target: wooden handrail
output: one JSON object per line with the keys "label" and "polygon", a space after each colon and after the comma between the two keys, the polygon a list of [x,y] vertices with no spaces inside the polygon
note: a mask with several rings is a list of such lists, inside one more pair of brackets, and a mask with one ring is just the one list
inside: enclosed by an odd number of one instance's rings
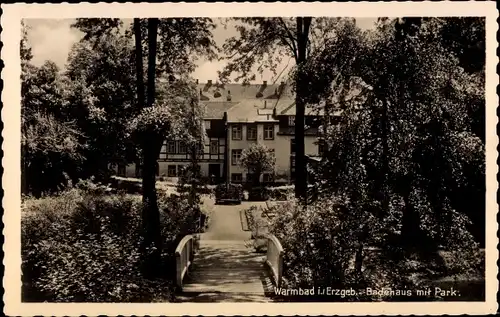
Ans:
{"label": "wooden handrail", "polygon": [[274,282],[275,286],[279,288],[281,286],[283,270],[283,256],[284,250],[280,242],[277,237],[272,234],[268,234],[268,239],[266,259],[266,265],[270,268]]}
{"label": "wooden handrail", "polygon": [[176,263],[176,285],[180,288],[182,288],[182,283],[183,279],[187,273],[192,262],[194,254],[194,250],[193,235],[186,235],[179,243],[175,251]]}

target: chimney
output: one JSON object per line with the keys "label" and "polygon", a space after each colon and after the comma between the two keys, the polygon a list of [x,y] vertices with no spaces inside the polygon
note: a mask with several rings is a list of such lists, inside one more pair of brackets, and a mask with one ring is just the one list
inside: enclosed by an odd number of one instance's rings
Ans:
{"label": "chimney", "polygon": [[267,81],[263,81],[263,85],[262,83],[263,86],[267,86]]}
{"label": "chimney", "polygon": [[207,84],[210,86],[211,84],[212,86],[212,80],[208,80]]}
{"label": "chimney", "polygon": [[199,84],[199,79],[196,79],[196,84]]}
{"label": "chimney", "polygon": [[227,100],[227,101],[231,101],[232,97],[231,98],[231,94],[229,90],[227,92],[227,98],[226,96]]}

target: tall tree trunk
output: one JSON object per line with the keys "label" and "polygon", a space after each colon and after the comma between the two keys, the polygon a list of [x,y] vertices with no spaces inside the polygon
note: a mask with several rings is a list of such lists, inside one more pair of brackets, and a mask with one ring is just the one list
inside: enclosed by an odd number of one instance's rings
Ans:
{"label": "tall tree trunk", "polygon": [[[156,181],[156,164],[162,140],[160,136],[151,128],[144,133],[142,141],[143,157],[142,186],[143,184],[143,221],[144,239],[145,247],[155,247],[150,252],[147,258],[147,272],[155,276],[158,272],[157,267],[160,263],[161,246],[160,223],[160,219],[155,185]],[[157,35],[158,19],[154,18],[148,18],[148,67],[147,98],[147,107],[153,107],[155,96],[155,77],[156,65]]]}
{"label": "tall tree trunk", "polygon": [[309,29],[311,22],[311,17],[297,17],[297,59],[296,63],[298,68],[298,72],[296,78],[296,97],[295,101],[296,107],[295,134],[296,149],[295,160],[295,173],[295,196],[299,199],[305,199],[307,195],[307,184],[306,180],[307,174],[305,156],[305,130],[304,123],[306,102],[305,101],[305,97],[307,93],[306,83],[306,79],[303,73],[303,68],[306,61],[306,55]]}

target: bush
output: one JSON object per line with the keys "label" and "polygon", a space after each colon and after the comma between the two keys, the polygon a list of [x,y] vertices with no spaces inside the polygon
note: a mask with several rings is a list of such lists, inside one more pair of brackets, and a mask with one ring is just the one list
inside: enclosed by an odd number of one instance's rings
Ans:
{"label": "bush", "polygon": [[227,183],[225,184],[220,184],[216,186],[215,191],[215,195],[216,201],[217,203],[224,202],[235,202],[239,203],[242,201],[243,197],[243,188],[241,184],[237,184]]}
{"label": "bush", "polygon": [[110,182],[110,186],[120,191],[123,191],[130,194],[141,194],[142,192],[142,181],[141,179],[133,178],[111,177]]}
{"label": "bush", "polygon": [[249,190],[248,199],[250,201],[267,201],[270,197],[270,196],[268,188],[264,187],[253,187]]}
{"label": "bush", "polygon": [[[144,256],[141,252],[142,231],[141,224],[142,203],[140,196],[123,194],[117,195],[104,195],[93,189],[74,188],[59,195],[40,199],[28,199],[23,210],[21,231],[23,286],[22,293],[23,301],[76,302],[138,302],[167,301],[172,299],[174,276],[165,276],[149,280],[141,274]],[[201,218],[203,224],[206,218],[198,206],[189,206],[185,196],[160,195],[158,199],[163,245],[161,265],[168,273],[175,272],[174,250],[178,242],[187,234],[197,232]]]}
{"label": "bush", "polygon": [[[306,208],[293,199],[276,205],[276,216],[271,222],[270,232],[278,238],[285,250],[283,267],[284,287],[295,288],[327,287],[363,289],[367,287],[378,290],[385,288],[404,290],[422,289],[429,286],[428,282],[446,276],[455,276],[465,273],[475,279],[483,272],[482,264],[483,255],[472,251],[477,250],[475,246],[460,247],[455,245],[450,251],[427,254],[402,249],[390,238],[401,233],[390,232],[385,229],[395,219],[378,219],[345,196],[332,196],[310,203]],[[357,300],[422,300],[422,298],[404,296],[400,297],[383,296],[382,298],[360,296],[341,299],[346,301]],[[485,295],[474,294],[476,300]],[[391,205],[389,214],[393,213],[392,209],[397,207]],[[361,259],[356,258],[361,254]]]}
{"label": "bush", "polygon": [[268,190],[269,198],[275,200],[282,200],[280,201],[288,200],[289,197],[294,195],[295,186],[291,185],[290,186],[286,186],[272,187],[268,188]]}

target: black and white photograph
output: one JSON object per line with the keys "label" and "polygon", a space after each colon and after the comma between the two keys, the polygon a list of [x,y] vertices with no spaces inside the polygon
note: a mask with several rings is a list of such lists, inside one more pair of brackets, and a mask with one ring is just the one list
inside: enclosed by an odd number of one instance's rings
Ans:
{"label": "black and white photograph", "polygon": [[[15,30],[17,65],[9,69],[16,99],[3,102],[17,124],[9,123],[3,108],[4,138],[18,154],[3,160],[5,196],[5,214],[15,213],[16,233],[7,236],[6,245],[16,240],[18,287],[8,292],[20,302],[12,307],[53,304],[104,303],[118,307],[120,303],[175,304],[175,311],[182,315],[210,313],[190,304],[222,304],[211,308],[214,314],[222,314],[224,305],[248,303],[251,313],[284,314],[300,303],[313,313],[319,302],[337,315],[336,305],[352,315],[357,303],[383,303],[399,314],[435,313],[415,305],[442,304],[440,313],[465,312],[495,312],[497,243],[496,162],[497,156],[495,70],[498,60],[488,61],[487,49],[494,54],[495,15],[486,15],[491,6],[482,2],[476,9],[442,16],[431,9],[415,14],[383,11],[343,14],[330,10],[292,9],[294,3],[277,5],[292,12],[268,11],[265,4],[247,4],[248,14],[236,4],[203,4],[206,12],[190,12],[184,3],[173,14],[166,3],[141,13],[148,4],[137,4],[124,14],[108,10],[121,4],[103,6],[87,4],[93,10],[79,12],[76,6],[65,16],[64,4],[51,7],[60,14],[25,15],[15,4],[17,21],[1,28]],[[92,312],[78,309],[78,315]]]}

